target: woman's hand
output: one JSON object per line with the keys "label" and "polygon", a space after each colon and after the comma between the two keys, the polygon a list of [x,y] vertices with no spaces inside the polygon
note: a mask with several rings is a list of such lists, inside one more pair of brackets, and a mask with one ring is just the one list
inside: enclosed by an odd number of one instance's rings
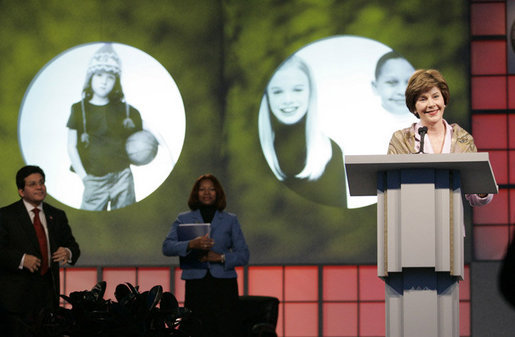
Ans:
{"label": "woman's hand", "polygon": [[188,245],[188,249],[194,249],[205,250],[209,251],[213,246],[215,241],[208,236],[210,234],[205,234],[207,235],[196,237],[196,238],[189,241]]}
{"label": "woman's hand", "polygon": [[210,251],[205,255],[204,255],[199,259],[201,263],[202,262],[215,262],[222,263],[223,259],[221,254],[216,253],[212,251]]}

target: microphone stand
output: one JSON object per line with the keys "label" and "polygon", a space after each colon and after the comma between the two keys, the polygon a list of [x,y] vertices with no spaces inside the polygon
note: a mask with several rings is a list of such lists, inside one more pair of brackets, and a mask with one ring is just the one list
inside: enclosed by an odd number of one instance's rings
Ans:
{"label": "microphone stand", "polygon": [[418,128],[418,132],[420,136],[420,147],[418,152],[417,153],[417,154],[422,153],[423,155],[424,151],[424,139],[426,134],[428,130],[429,129],[425,126]]}

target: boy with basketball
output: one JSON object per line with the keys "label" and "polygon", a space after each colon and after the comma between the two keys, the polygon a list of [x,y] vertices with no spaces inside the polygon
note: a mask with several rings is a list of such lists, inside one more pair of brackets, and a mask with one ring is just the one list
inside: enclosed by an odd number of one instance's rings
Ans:
{"label": "boy with basketball", "polygon": [[137,132],[142,131],[142,120],[138,111],[127,103],[124,97],[120,81],[121,69],[120,59],[110,43],[106,43],[95,53],[89,64],[81,101],[73,104],[68,122],[68,151],[71,161],[73,171],[77,173],[84,183],[84,188],[81,209],[97,211],[118,209],[130,205],[136,201],[133,175],[130,166],[131,162],[125,148],[128,137]]}

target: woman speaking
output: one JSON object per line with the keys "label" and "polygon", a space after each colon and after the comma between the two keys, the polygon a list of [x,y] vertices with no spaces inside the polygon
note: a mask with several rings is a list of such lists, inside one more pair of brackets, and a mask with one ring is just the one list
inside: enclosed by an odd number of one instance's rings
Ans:
{"label": "woman speaking", "polygon": [[[473,137],[456,123],[450,124],[443,118],[445,109],[450,99],[450,94],[448,85],[441,73],[433,69],[419,69],[411,76],[405,94],[407,108],[420,120],[409,127],[395,132],[392,136],[388,150],[388,154],[429,153],[452,153],[477,152]],[[493,194],[466,194],[465,196],[471,206],[482,206],[487,204],[493,199]]]}

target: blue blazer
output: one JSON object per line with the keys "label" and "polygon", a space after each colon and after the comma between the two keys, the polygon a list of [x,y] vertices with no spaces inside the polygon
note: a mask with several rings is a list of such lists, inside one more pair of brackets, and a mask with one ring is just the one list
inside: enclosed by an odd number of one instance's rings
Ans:
{"label": "blue blazer", "polygon": [[[214,245],[211,250],[219,254],[225,254],[225,264],[220,263],[210,262],[203,264],[206,268],[192,269],[183,269],[182,274],[182,279],[187,280],[203,278],[209,269],[212,276],[216,278],[236,278],[237,275],[234,269],[237,266],[242,266],[248,264],[249,258],[249,250],[236,215],[222,211],[217,210],[211,223],[211,231],[210,236],[214,241]],[[188,241],[178,241],[177,229],[179,224],[186,223],[204,223],[200,210],[196,210],[179,214],[166,238],[163,243],[162,250],[163,254],[167,256],[174,256],[185,257],[192,251],[187,249]]]}

